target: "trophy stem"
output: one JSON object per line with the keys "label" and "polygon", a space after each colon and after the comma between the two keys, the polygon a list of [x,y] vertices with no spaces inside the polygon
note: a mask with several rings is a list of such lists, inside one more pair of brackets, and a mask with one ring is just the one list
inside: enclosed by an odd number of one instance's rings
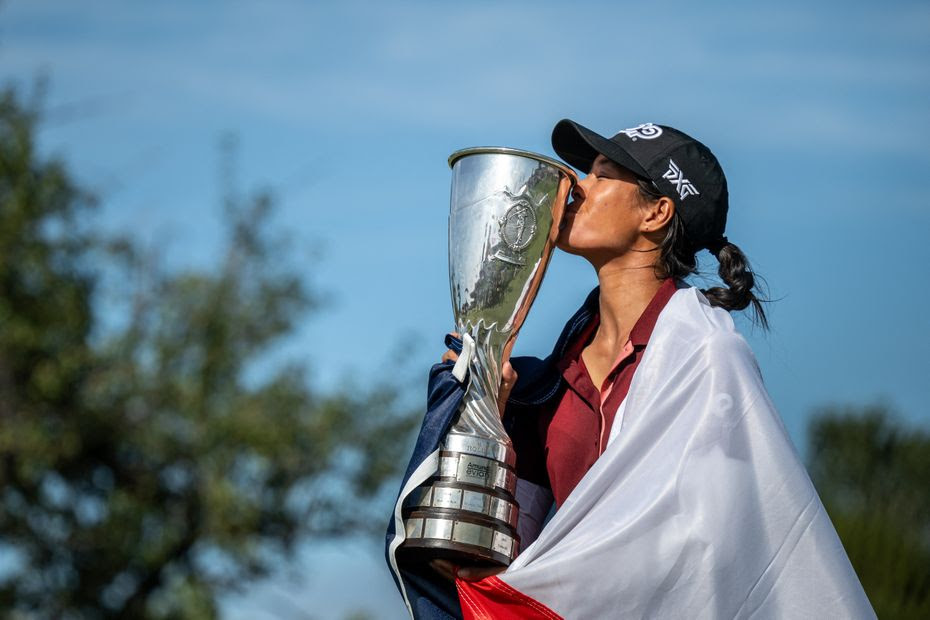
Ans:
{"label": "trophy stem", "polygon": [[497,439],[500,443],[509,443],[509,439],[501,422],[498,404],[501,376],[503,345],[507,335],[496,330],[494,325],[485,327],[479,322],[479,326],[459,325],[460,333],[469,333],[475,342],[475,354],[469,365],[469,382],[462,411],[451,430],[456,433]]}

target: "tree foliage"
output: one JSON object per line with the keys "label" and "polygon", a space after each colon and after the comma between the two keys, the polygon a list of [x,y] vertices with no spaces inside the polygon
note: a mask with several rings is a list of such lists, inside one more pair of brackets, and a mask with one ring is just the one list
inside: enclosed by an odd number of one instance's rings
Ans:
{"label": "tree foliage", "polygon": [[909,429],[899,423],[887,408],[880,406],[829,408],[821,410],[810,427],[810,473],[848,554],[879,618],[914,619],[930,618],[930,433],[920,429]]}
{"label": "tree foliage", "polygon": [[[0,606],[24,617],[95,618],[99,617],[154,618],[212,617],[219,592],[266,573],[303,536],[349,534],[384,520],[365,511],[401,460],[412,418],[399,406],[396,391],[383,387],[321,395],[312,389],[303,366],[270,363],[268,355],[314,307],[314,297],[283,255],[267,223],[272,198],[263,194],[226,201],[227,239],[215,270],[168,271],[130,239],[102,239],[88,224],[93,199],[74,184],[64,164],[36,153],[37,111],[8,90],[0,94],[0,533]],[[102,303],[99,292],[108,275],[119,283],[117,302]]]}

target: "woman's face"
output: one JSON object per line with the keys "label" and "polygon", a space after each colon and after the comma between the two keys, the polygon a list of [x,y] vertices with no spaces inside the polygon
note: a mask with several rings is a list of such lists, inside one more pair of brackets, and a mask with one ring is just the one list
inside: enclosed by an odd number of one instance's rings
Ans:
{"label": "woman's face", "polygon": [[636,175],[601,155],[597,156],[588,175],[579,181],[572,194],[572,200],[567,207],[557,244],[559,248],[570,253],[587,257],[593,262],[600,261],[624,254],[632,247],[639,237],[644,215]]}

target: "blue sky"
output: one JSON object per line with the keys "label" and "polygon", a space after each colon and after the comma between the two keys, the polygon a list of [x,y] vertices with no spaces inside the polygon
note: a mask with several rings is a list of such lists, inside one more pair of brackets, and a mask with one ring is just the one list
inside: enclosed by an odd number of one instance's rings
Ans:
{"label": "blue sky", "polygon": [[[567,116],[606,134],[647,121],[677,126],[708,144],[720,158],[729,179],[731,204],[727,235],[741,246],[770,285],[772,332],[763,335],[741,320],[775,401],[799,447],[811,408],[825,404],[888,401],[910,420],[927,420],[930,317],[927,313],[930,217],[930,6],[925,2],[638,3],[450,2],[61,2],[10,0],[0,6],[0,77],[27,86],[41,69],[49,74],[49,121],[41,135],[43,150],[64,155],[81,181],[102,197],[101,220],[108,227],[133,231],[176,266],[210,264],[219,232],[217,142],[226,131],[238,134],[240,186],[272,186],[279,198],[277,224],[291,233],[300,266],[331,301],[285,347],[285,354],[308,360],[321,387],[379,377],[398,360],[417,373],[441,354],[441,336],[450,326],[445,233],[449,188],[448,153],[470,145],[506,145],[552,154],[548,139],[552,124]],[[382,615],[396,606],[377,555],[329,550],[304,553],[308,577],[295,583],[282,580],[250,590],[226,609],[231,618],[285,595],[320,617],[339,617],[341,610],[367,606]],[[557,255],[515,351],[545,354],[557,329],[595,283],[591,269],[574,257]],[[373,585],[364,592],[339,589],[314,572],[325,562],[328,576],[345,574]]]}

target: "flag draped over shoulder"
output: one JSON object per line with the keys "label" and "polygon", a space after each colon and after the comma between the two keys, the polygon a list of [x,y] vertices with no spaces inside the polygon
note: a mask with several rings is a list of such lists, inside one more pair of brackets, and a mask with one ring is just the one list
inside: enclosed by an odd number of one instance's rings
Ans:
{"label": "flag draped over shoulder", "polygon": [[[402,565],[396,551],[405,539],[405,532],[402,513],[404,503],[414,490],[439,470],[440,444],[451,425],[464,396],[465,386],[452,375],[453,363],[434,365],[429,374],[427,410],[388,525],[386,536],[386,558],[396,584],[412,617],[422,620],[442,620],[459,617],[461,613],[455,587],[442,578],[427,565]],[[451,339],[447,339],[447,346],[452,346]]]}
{"label": "flag draped over shoulder", "polygon": [[874,613],[829,519],[765,389],[755,359],[725,310],[711,307],[698,289],[679,289],[662,312],[614,425],[605,451],[543,529],[505,572],[478,582],[456,581],[464,618],[875,618]]}

